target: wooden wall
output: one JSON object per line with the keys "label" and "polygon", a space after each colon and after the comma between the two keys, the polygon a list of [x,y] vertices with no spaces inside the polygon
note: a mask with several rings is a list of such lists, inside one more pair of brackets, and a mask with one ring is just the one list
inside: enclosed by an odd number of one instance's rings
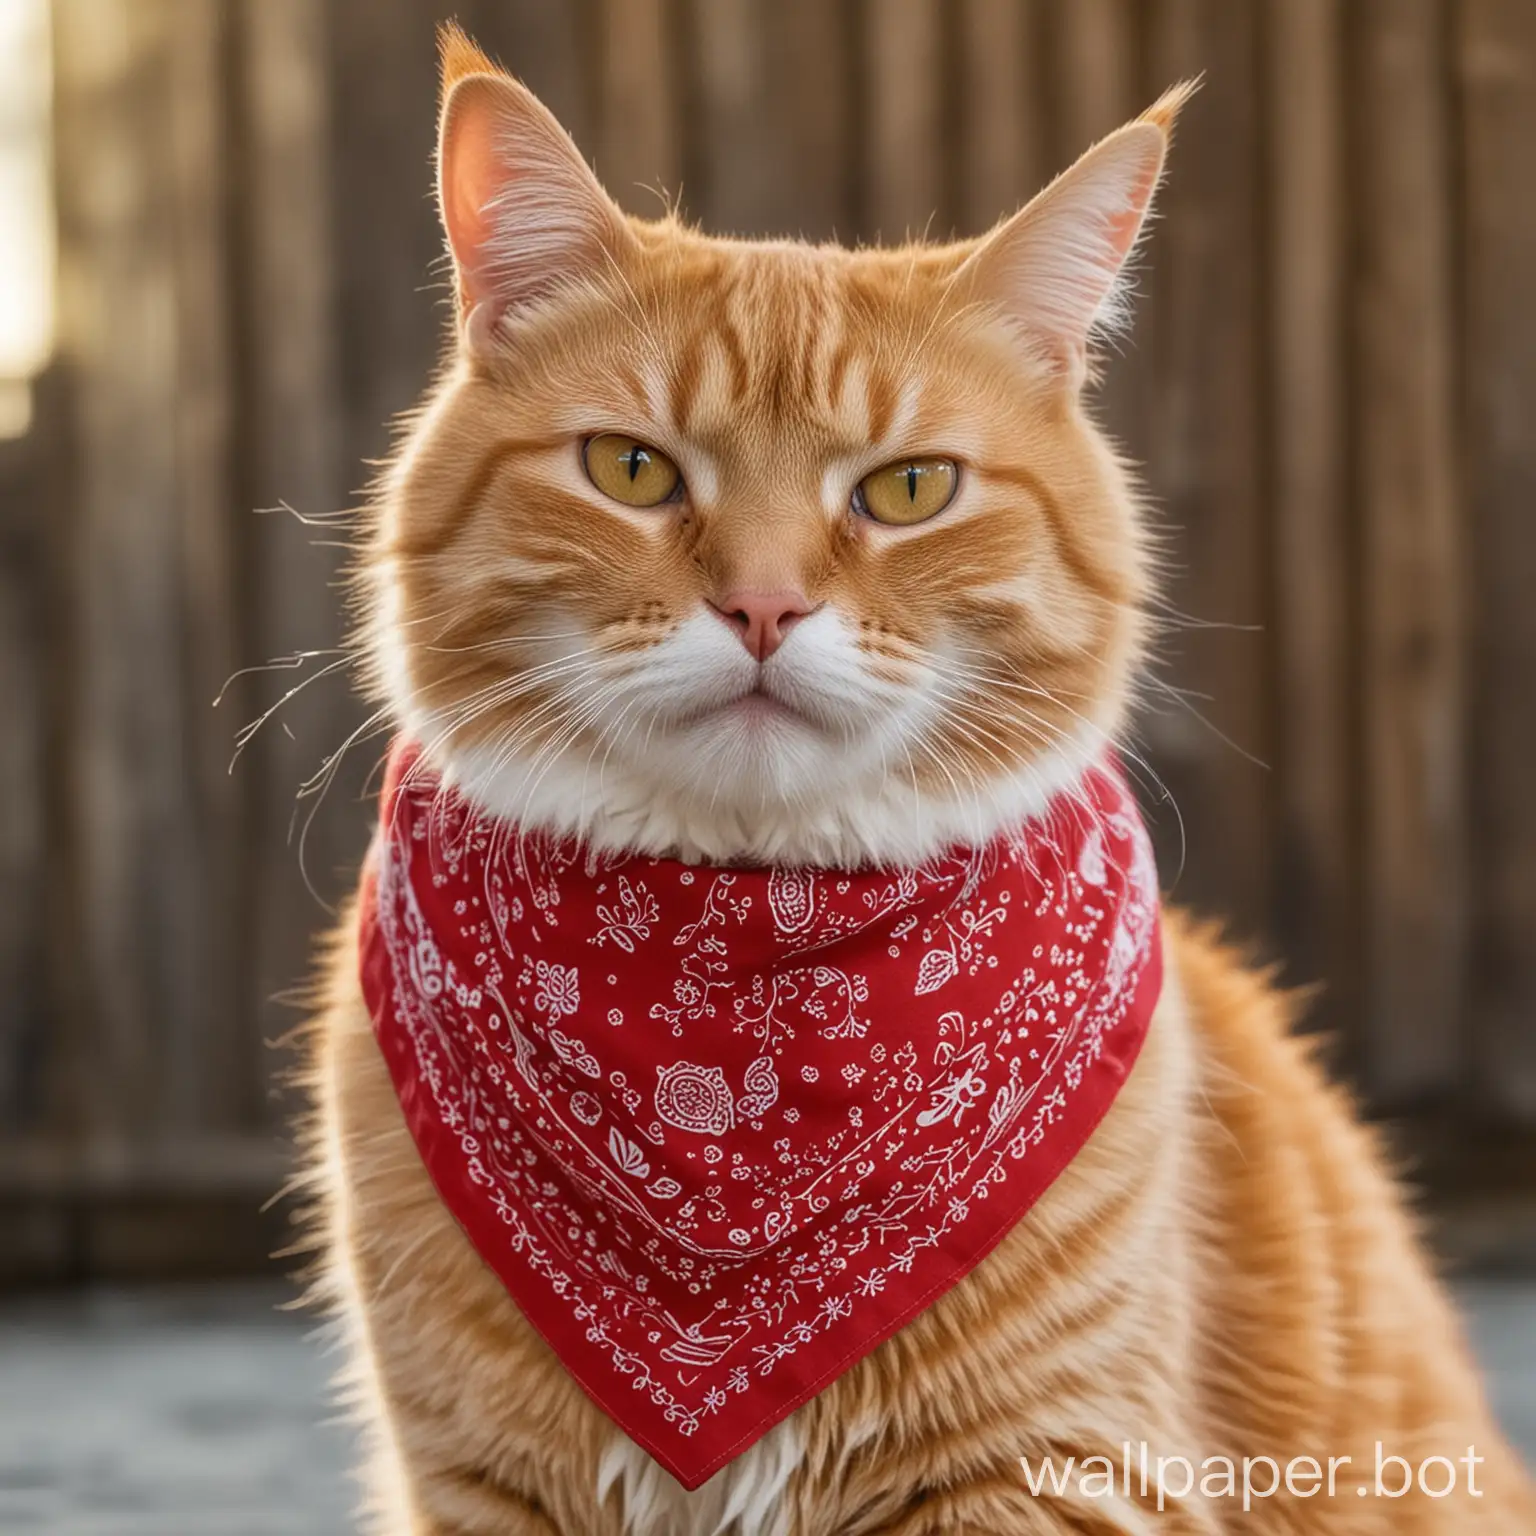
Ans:
{"label": "wooden wall", "polygon": [[[1103,387],[1103,413],[1146,470],[1168,556],[1163,660],[1141,729],[1151,807],[1176,898],[1220,915],[1295,981],[1327,980],[1318,1011],[1370,1099],[1462,1148],[1536,1127],[1536,471],[1536,6],[1516,0],[466,0],[451,10],[558,111],[623,204],[644,213],[669,189],[709,229],[856,239],[981,229],[1171,81],[1199,74],[1146,265],[1137,331]],[[310,937],[348,881],[370,814],[356,790],[380,743],[364,739],[314,819],[294,791],[364,718],[339,676],[323,677],[283,705],[229,770],[236,729],[335,658],[339,526],[426,374],[445,315],[439,240],[429,199],[437,7],[422,0],[54,0],[61,349],[38,389],[36,430],[0,451],[0,1277],[125,1272],[259,1256],[269,1236],[251,1212],[282,1175],[284,1104],[272,1085]],[[301,652],[292,668],[237,677],[216,712],[210,703],[236,669]],[[1524,1155],[1462,1166],[1474,1181],[1536,1166]]]}

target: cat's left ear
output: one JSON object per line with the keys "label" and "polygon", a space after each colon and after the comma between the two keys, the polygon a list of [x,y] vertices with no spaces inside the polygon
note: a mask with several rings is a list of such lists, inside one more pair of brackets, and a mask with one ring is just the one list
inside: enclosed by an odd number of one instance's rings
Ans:
{"label": "cat's left ear", "polygon": [[454,25],[441,30],[442,92],[438,147],[438,192],[440,213],[456,271],[462,333],[472,347],[488,345],[502,316],[544,299],[561,286],[603,276],[635,243],[625,220],[560,124],[531,92],[496,66]]}
{"label": "cat's left ear", "polygon": [[1153,202],[1178,112],[1196,87],[1191,82],[1172,89],[1144,114],[1101,140],[1027,205],[981,241],[951,279],[963,293],[1001,309],[1074,390],[1084,381],[1090,339],[1097,330],[1113,329],[1124,320],[1123,276]]}

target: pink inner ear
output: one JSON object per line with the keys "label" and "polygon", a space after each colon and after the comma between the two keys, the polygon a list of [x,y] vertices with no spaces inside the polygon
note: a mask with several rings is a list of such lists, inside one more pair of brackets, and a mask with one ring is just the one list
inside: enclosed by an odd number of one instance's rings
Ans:
{"label": "pink inner ear", "polygon": [[507,171],[496,152],[494,104],[486,99],[484,92],[464,91],[454,103],[452,119],[446,127],[442,149],[443,218],[452,251],[461,276],[464,302],[468,307],[486,297],[477,280],[482,276],[484,251],[493,231],[487,212]]}
{"label": "pink inner ear", "polygon": [[1117,271],[1128,255],[1138,233],[1149,201],[1155,189],[1158,171],[1154,169],[1145,172],[1132,189],[1128,202],[1124,208],[1108,216],[1105,222],[1110,245],[1110,270]]}
{"label": "pink inner ear", "polygon": [[479,313],[482,326],[513,309],[534,302],[564,283],[596,270],[623,242],[626,233],[619,215],[567,135],[529,92],[508,77],[472,74],[453,86],[441,120],[439,198],[444,226],[458,272],[461,313]]}

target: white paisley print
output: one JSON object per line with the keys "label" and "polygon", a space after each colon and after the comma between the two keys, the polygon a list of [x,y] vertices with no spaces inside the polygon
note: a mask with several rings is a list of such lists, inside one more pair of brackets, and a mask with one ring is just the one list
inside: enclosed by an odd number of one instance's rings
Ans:
{"label": "white paisley print", "polygon": [[397,748],[363,906],[363,988],[414,1135],[443,1197],[516,1300],[599,1404],[691,1487],[929,1302],[989,1250],[1086,1139],[1129,1067],[1154,1003],[1159,972],[1156,877],[1146,832],[1119,772],[1107,762],[1044,820],[981,851],[959,851],[915,872],[701,868],[641,857],[602,858],[491,822],[417,774],[398,790],[411,748]]}

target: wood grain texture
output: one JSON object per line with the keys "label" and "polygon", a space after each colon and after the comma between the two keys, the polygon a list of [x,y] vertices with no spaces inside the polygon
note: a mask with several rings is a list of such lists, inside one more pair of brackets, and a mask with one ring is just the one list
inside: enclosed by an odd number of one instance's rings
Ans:
{"label": "wood grain texture", "polygon": [[855,103],[850,84],[856,72],[856,26],[852,0],[778,0],[772,11],[779,78],[771,94],[773,131],[787,143],[789,189],[779,229],[813,240],[853,239],[856,229],[857,184]]}
{"label": "wood grain texture", "polygon": [[[1057,158],[1065,163],[1150,103],[1137,100],[1143,89],[1139,76],[1140,41],[1137,4],[1132,0],[1073,0],[1073,4],[1060,6],[1054,16],[1058,70],[1055,77],[1057,97]],[[1155,84],[1154,93],[1174,82],[1169,80]]]}
{"label": "wood grain texture", "polygon": [[653,217],[664,211],[667,198],[679,193],[683,162],[682,140],[677,108],[680,90],[676,40],[671,9],[664,0],[601,0],[600,21],[592,43],[600,50],[601,74],[597,135],[597,171],[609,191],[625,210]]}
{"label": "wood grain texture", "polygon": [[944,206],[942,134],[944,63],[941,10],[934,0],[884,0],[864,8],[864,35],[865,235],[891,244],[932,231],[941,238],[946,228],[948,211]]}
{"label": "wood grain texture", "polygon": [[323,69],[331,156],[328,197],[337,282],[335,352],[344,437],[341,447],[354,490],[364,485],[368,461],[380,458],[389,447],[391,419],[414,402],[430,369],[448,312],[450,293],[443,243],[432,196],[437,96],[436,25],[448,8],[413,0],[330,0],[319,12],[327,25],[305,67]]}
{"label": "wood grain texture", "polygon": [[[1071,163],[1101,137],[1138,115],[1172,80],[1168,76],[1149,83],[1140,76],[1145,45],[1143,8],[1124,0],[1082,0],[1054,11],[1048,84],[1055,98],[1052,170]],[[1143,339],[1152,334],[1151,301],[1138,290],[1143,286],[1133,269],[1132,329],[1103,350],[1099,383],[1093,391],[1093,407],[1116,441],[1138,465],[1145,462],[1148,451],[1149,415],[1153,373],[1153,353]],[[1160,221],[1154,217],[1138,268],[1156,262]],[[1176,139],[1172,167],[1177,170],[1182,150]]]}
{"label": "wood grain texture", "polygon": [[849,11],[840,0],[700,0],[691,8],[688,98],[691,104],[684,202],[687,212],[714,233],[827,239],[846,221],[849,181]]}
{"label": "wood grain texture", "polygon": [[961,233],[980,234],[1026,202],[1051,175],[1041,141],[1043,128],[1036,87],[1041,39],[1039,8],[1028,0],[962,0],[950,20],[958,35],[958,66],[956,216]]}
{"label": "wood grain texture", "polygon": [[[443,250],[431,200],[436,23],[451,12],[550,103],[624,204],[651,215],[663,185],[709,228],[855,240],[985,228],[1178,77],[1207,72],[1178,132],[1129,338],[1110,354],[1094,407],[1146,472],[1172,606],[1161,674],[1188,702],[1157,692],[1139,745],[1176,795],[1187,830],[1149,796],[1174,897],[1223,916],[1296,979],[1328,982],[1320,1017],[1342,1033],[1361,1086],[1380,1103],[1536,1127],[1536,821],[1528,802],[1536,663],[1536,311],[1526,294],[1536,262],[1536,10],[1519,0],[464,0],[58,0],[55,13],[61,357],[41,383],[38,435],[0,461],[0,1144],[40,1135],[55,1195],[68,1184],[122,1190],[196,1148],[272,1136],[272,1039],[294,1016],[271,1002],[305,976],[311,935],[324,921],[289,837],[297,788],[364,717],[339,675],[296,694],[226,777],[236,729],[336,657],[345,527],[251,513],[286,503],[308,519],[358,505],[395,413],[419,397],[446,319]],[[306,838],[304,870],[325,896],[350,883],[371,813],[355,796],[382,743],[362,740]],[[207,706],[228,673],[301,650],[307,665],[239,681],[218,713]]]}
{"label": "wood grain texture", "polygon": [[1180,616],[1160,647],[1169,660],[1166,676],[1190,697],[1155,696],[1147,734],[1164,779],[1182,814],[1184,835],[1166,809],[1154,808],[1160,851],[1176,896],[1201,910],[1221,913],[1246,937],[1269,933],[1272,847],[1269,822],[1271,702],[1263,627],[1267,606],[1258,318],[1260,211],[1254,166],[1259,144],[1256,12],[1207,0],[1160,0],[1150,11],[1151,78],[1166,83],[1206,73],[1206,84],[1186,110],[1148,259],[1148,293],[1138,319],[1150,357],[1148,473],[1168,536],[1167,598]]}
{"label": "wood grain texture", "polygon": [[[792,215],[793,169],[789,157],[790,143],[782,131],[786,119],[775,115],[776,105],[789,103],[788,117],[802,102],[799,81],[786,81],[777,66],[778,22],[771,6],[759,0],[708,0],[692,9],[693,92],[699,119],[694,190],[689,197],[689,208],[713,233],[751,235],[785,232]],[[781,132],[763,133],[763,127],[772,120]]]}
{"label": "wood grain texture", "polygon": [[1502,1117],[1528,1123],[1536,1119],[1536,816],[1530,789],[1536,745],[1536,453],[1530,414],[1536,395],[1536,306],[1530,283],[1536,268],[1536,205],[1531,196],[1532,146],[1536,144],[1536,10],[1518,0],[1467,0],[1460,10],[1459,49],[1464,200],[1462,295],[1467,323],[1460,363],[1467,390],[1464,413],[1468,503],[1467,532],[1472,580],[1469,671],[1474,683],[1470,744],[1471,855],[1475,868],[1470,975],[1474,1035],[1472,1081],[1477,1102],[1493,1104]]}
{"label": "wood grain texture", "polygon": [[232,281],[227,195],[232,176],[226,82],[230,9],[225,0],[191,0],[176,7],[169,60],[167,163],[174,181],[171,227],[175,267],[176,403],[174,438],[182,614],[180,684],[185,696],[187,738],[180,751],[192,798],[183,810],[196,840],[204,948],[198,959],[202,992],[189,1016],[177,1022],[179,1036],[162,1072],[163,1128],[198,1132],[250,1123],[259,1106],[250,1069],[241,906],[248,843],[243,795],[227,771],[227,757],[210,726],[213,700],[240,658],[242,610],[238,592],[239,526],[244,517],[234,498],[235,410],[231,351]]}
{"label": "wood grain texture", "polygon": [[1365,940],[1369,993],[1362,1041],[1373,1086],[1387,1104],[1398,1104],[1441,1089],[1455,1076],[1465,930],[1465,789],[1463,763],[1462,546],[1459,524],[1453,373],[1450,155],[1443,8],[1434,0],[1367,0],[1356,11],[1354,78],[1356,262],[1353,291],[1357,456],[1355,493],[1360,517],[1363,689]]}
{"label": "wood grain texture", "polygon": [[1358,870],[1351,764],[1353,692],[1349,670],[1340,663],[1352,639],[1349,609],[1353,590],[1347,505],[1348,353],[1345,323],[1348,274],[1343,77],[1344,13],[1337,0],[1272,0],[1264,14],[1265,189],[1270,208],[1269,296],[1264,337],[1269,383],[1269,473],[1277,725],[1274,753],[1276,805],[1276,936],[1293,981],[1325,983],[1313,1019],[1329,1026],[1344,1025],[1357,1008]]}
{"label": "wood grain texture", "polygon": [[[276,1063],[266,1043],[291,1029],[297,1014],[279,1003],[308,977],[314,931],[327,915],[309,886],[333,900],[343,889],[363,843],[365,819],[349,801],[354,780],[344,779],[321,805],[296,799],[301,786],[363,718],[342,671],[327,679],[321,671],[336,664],[343,630],[339,584],[348,525],[330,522],[358,482],[359,466],[349,453],[338,360],[338,274],[332,225],[332,128],[325,59],[324,6],[317,0],[246,0],[239,13],[239,78],[235,83],[243,124],[239,235],[243,272],[240,387],[245,409],[239,502],[248,609],[242,666],[257,667],[276,658],[304,659],[236,682],[220,705],[218,741],[226,766],[235,758],[239,727],[275,711],[230,771],[250,799],[252,867],[247,878],[247,904],[231,916],[248,926],[246,1053],[248,1074],[259,1089],[264,1119],[284,1112],[267,1090]],[[353,758],[360,765],[369,761],[365,742]]]}
{"label": "wood grain texture", "polygon": [[45,611],[46,593],[37,575],[47,569],[44,548],[49,485],[41,435],[0,444],[0,717],[6,724],[0,735],[0,1134],[24,1132],[46,1118],[45,1081],[49,1040],[45,924],[48,875],[46,825],[47,720],[45,706],[49,660]]}
{"label": "wood grain texture", "polygon": [[218,437],[206,418],[178,432],[185,413],[204,409],[183,394],[202,339],[187,332],[177,245],[213,215],[198,201],[218,194],[207,178],[178,175],[171,102],[180,48],[205,49],[207,34],[162,0],[69,0],[54,9],[60,54],[56,88],[62,350],[73,384],[76,496],[70,538],[68,641],[75,663],[68,718],[79,1003],[92,1020],[89,1089],[92,1135],[130,1161],[135,1143],[230,1114],[230,1080],[209,1058],[230,1023],[217,957],[219,829],[211,819],[196,743],[206,717],[191,702],[188,645],[199,619],[188,587],[187,490],[203,495],[218,482]]}

